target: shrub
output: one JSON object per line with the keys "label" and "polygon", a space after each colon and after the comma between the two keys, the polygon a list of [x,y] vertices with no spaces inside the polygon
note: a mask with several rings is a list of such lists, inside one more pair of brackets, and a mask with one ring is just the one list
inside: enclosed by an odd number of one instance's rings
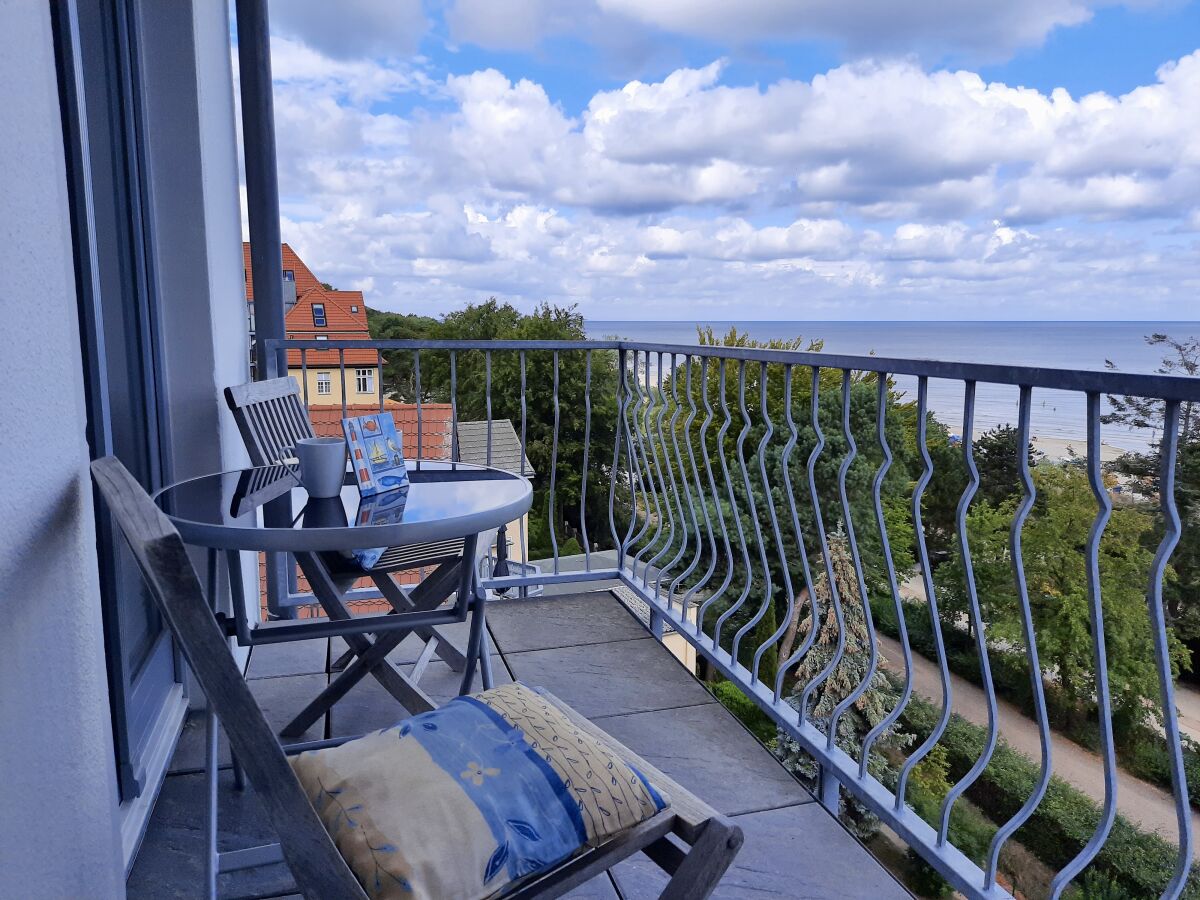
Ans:
{"label": "shrub", "polygon": [[[1018,833],[1020,841],[1042,862],[1054,869],[1060,869],[1075,856],[1091,837],[1100,818],[1100,809],[1091,799],[1058,778],[1052,778],[1042,801]],[[1090,866],[1134,897],[1158,896],[1173,874],[1178,848],[1156,835],[1144,833],[1118,815],[1106,843]],[[1004,822],[1014,816],[1034,790],[1040,767],[1001,741],[980,778],[968,789],[967,796],[996,822]],[[987,737],[984,729],[953,716],[939,744],[946,749],[951,782],[961,778],[981,754]],[[919,735],[928,735],[938,719],[938,710],[927,702],[915,697],[903,716],[909,728]],[[1191,876],[1182,896],[1200,899],[1200,877]]]}
{"label": "shrub", "polygon": [[732,682],[724,680],[710,686],[712,691],[719,701],[762,743],[769,746],[774,743],[777,733],[777,728],[773,720],[757,706]]}

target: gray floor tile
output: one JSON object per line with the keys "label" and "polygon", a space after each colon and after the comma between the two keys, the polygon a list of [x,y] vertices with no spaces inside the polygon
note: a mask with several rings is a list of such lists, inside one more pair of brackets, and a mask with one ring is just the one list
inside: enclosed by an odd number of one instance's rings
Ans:
{"label": "gray floor tile", "polygon": [[[277,733],[326,685],[325,674],[285,676],[251,679],[248,683],[268,722]],[[205,723],[203,710],[196,710],[189,713],[168,770],[172,774],[200,771],[204,764],[205,742]],[[221,729],[219,736],[218,758],[220,766],[229,766],[231,759],[227,737]],[[311,728],[304,737],[290,740],[310,740],[324,737],[324,719]]]}
{"label": "gray floor tile", "polygon": [[[712,897],[716,898],[737,898],[773,896],[819,900],[894,900],[911,896],[820,804],[808,804],[739,816],[734,820],[745,832],[745,844]],[[657,897],[668,877],[645,857],[640,855],[620,863],[613,871],[622,894],[630,900]]]}
{"label": "gray floor tile", "polygon": [[246,675],[248,679],[308,674],[319,674],[326,671],[329,639],[318,639],[274,644],[261,644],[252,648]]}
{"label": "gray floor tile", "polygon": [[564,895],[569,900],[619,900],[619,896],[614,887],[610,876],[607,872],[594,878]]}
{"label": "gray floor tile", "polygon": [[488,605],[487,614],[489,626],[501,652],[508,653],[574,646],[580,644],[634,639],[647,636],[647,632],[607,590],[592,593],[530,600],[498,601]]}
{"label": "gray floor tile", "polygon": [[[161,898],[191,898],[202,896],[206,821],[203,775],[170,775],[164,783],[144,839],[127,883],[127,897],[154,900]],[[219,784],[218,848],[230,850],[274,841],[275,835],[251,787],[242,792],[233,789],[231,772],[221,772]],[[277,864],[223,875],[219,878],[219,894],[223,897],[259,897],[288,894],[296,889],[286,865]]]}
{"label": "gray floor tile", "polygon": [[[249,682],[253,694],[273,730],[277,733],[291,721],[327,685],[327,676],[321,675],[301,675],[256,679]],[[299,737],[289,738],[289,741],[320,740],[324,737],[324,716]]]}
{"label": "gray floor tile", "polygon": [[713,697],[654,638],[641,639],[563,648],[504,654],[517,680],[534,687],[544,687],[586,717],[591,718],[714,702]]}
{"label": "gray floor tile", "polygon": [[[368,676],[352,688],[332,709],[330,715],[330,727],[332,736],[355,735],[390,727],[408,717],[408,712],[372,677]],[[458,695],[462,675],[450,669],[445,663],[434,661],[429,664],[420,681],[420,687],[439,705]],[[511,679],[500,657],[495,655],[492,659],[495,685],[511,683]],[[406,674],[411,674],[412,665],[399,667]],[[477,678],[475,689],[482,690],[481,684]]]}
{"label": "gray floor tile", "polygon": [[[188,715],[168,769],[168,774],[177,774],[201,771],[204,763],[206,729],[203,711],[192,710]],[[218,748],[218,762],[220,766],[230,765],[230,751],[227,736],[220,730]]]}
{"label": "gray floor tile", "polygon": [[596,724],[687,789],[724,814],[733,815],[812,801],[811,795],[719,704],[697,706],[596,719]]}

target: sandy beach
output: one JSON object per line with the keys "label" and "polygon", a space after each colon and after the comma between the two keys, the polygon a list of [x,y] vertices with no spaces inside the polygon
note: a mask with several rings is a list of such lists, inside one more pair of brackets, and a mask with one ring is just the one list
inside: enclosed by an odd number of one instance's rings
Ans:
{"label": "sandy beach", "polygon": [[[1048,460],[1062,460],[1074,455],[1080,458],[1086,458],[1087,441],[1083,439],[1077,441],[1061,438],[1039,437],[1035,436],[1032,440],[1033,446]],[[1126,451],[1102,441],[1101,446],[1101,462],[1108,462],[1116,459]]]}

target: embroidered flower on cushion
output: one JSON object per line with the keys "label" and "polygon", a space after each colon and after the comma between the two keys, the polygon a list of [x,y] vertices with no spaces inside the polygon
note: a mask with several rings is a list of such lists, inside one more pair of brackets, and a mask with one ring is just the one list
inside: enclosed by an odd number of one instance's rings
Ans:
{"label": "embroidered flower on cushion", "polygon": [[467,763],[467,768],[462,772],[460,776],[464,781],[468,781],[472,783],[476,786],[482,786],[485,776],[492,777],[499,775],[501,771],[497,768],[491,767],[484,767],[478,762],[472,761]]}

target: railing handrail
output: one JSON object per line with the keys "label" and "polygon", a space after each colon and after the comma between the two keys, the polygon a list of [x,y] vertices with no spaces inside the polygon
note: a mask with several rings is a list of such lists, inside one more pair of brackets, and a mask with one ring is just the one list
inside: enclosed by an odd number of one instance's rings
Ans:
{"label": "railing handrail", "polygon": [[393,339],[348,340],[313,340],[289,339],[264,341],[268,350],[347,350],[368,348],[377,350],[514,351],[626,351],[672,354],[901,375],[1105,394],[1121,394],[1183,402],[1200,402],[1200,377],[1105,370],[1066,369],[1018,365],[949,361],[921,358],[905,358],[763,348],[615,340],[589,341]]}

